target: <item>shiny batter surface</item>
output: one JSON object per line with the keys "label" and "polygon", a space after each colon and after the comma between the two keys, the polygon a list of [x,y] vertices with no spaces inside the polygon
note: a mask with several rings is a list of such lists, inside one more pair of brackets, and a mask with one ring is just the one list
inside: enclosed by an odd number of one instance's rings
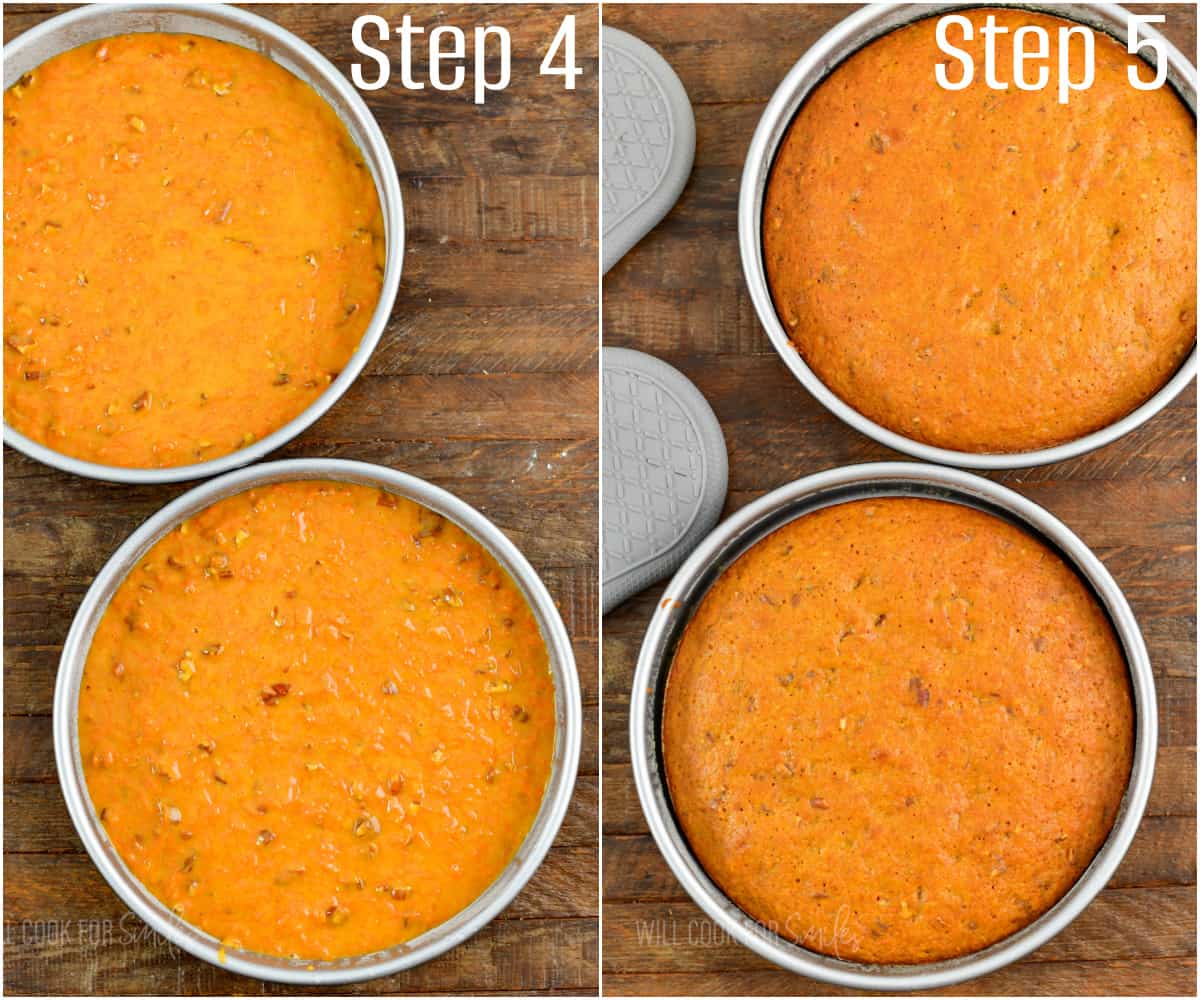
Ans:
{"label": "shiny batter surface", "polygon": [[533,615],[513,583],[479,544],[451,523],[409,501],[365,487],[331,482],[297,482],[254,489],[214,504],[159,541],[117,590],[98,628],[84,669],[78,731],[88,790],[115,847],[139,881],[183,918],[232,947],[306,959],[329,959],[366,953],[403,942],[448,919],[476,899],[511,860],[536,817],[549,775],[555,736],[554,689],[547,654]]}
{"label": "shiny batter surface", "polygon": [[1051,551],[1017,528],[988,514],[942,501],[892,498],[849,502],[801,517],[758,542],[715,582],[685,631],[667,680],[662,737],[670,795],[683,830],[704,869],[742,910],[782,935],[822,953],[870,963],[916,963],[961,956],[992,944],[1034,920],[1069,890],[1111,830],[1130,774],[1134,730],[1129,682],[1121,650],[1106,616],[1079,578]]}
{"label": "shiny batter surface", "polygon": [[356,350],[380,296],[385,243],[378,198],[369,170],[334,111],[307,85],[261,54],[204,37],[148,33],[112,37],[62,53],[27,74],[4,93],[4,412],[7,423],[42,445],[78,458],[118,467],[182,466],[222,456],[271,433],[295,417],[323,392]]}
{"label": "shiny batter surface", "polygon": [[[1095,83],[1059,105],[1054,69],[1049,91],[1024,92],[1011,83],[1013,30],[1028,23],[1050,31],[1050,67],[1057,67],[1060,19],[1019,10],[973,10],[974,42],[960,43],[957,29],[948,38],[975,59],[976,79],[965,91],[944,91],[935,83],[934,66],[949,59],[935,46],[935,17],[892,32],[847,59],[810,95],[790,127],[771,172],[764,205],[763,240],[766,271],[780,320],[804,360],[841,400],[891,431],[936,446],[977,453],[1015,452],[1053,446],[1105,427],[1151,397],[1174,373],[1194,344],[1196,331],[1196,135],[1194,118],[1169,86],[1152,92],[1134,91],[1125,74],[1132,62],[1147,81],[1153,72],[1102,32],[1095,33]],[[999,76],[1010,88],[996,92],[984,84],[981,27],[990,12],[1010,31],[997,41]],[[956,62],[947,68],[951,81],[962,75]]]}

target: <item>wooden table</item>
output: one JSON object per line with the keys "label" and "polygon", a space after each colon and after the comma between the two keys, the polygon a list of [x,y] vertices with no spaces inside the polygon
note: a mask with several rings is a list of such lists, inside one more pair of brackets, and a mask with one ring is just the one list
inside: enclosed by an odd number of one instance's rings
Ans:
{"label": "wooden table", "polygon": [[[736,235],[737,199],[744,154],[764,104],[795,59],[850,10],[844,6],[605,6],[604,22],[627,30],[659,49],[677,71],[693,103],[698,134],[694,171],[678,205],[663,223],[605,277],[604,342],[648,351],[675,365],[696,382],[721,420],[730,456],[728,513],[789,480],[833,466],[899,457],[843,425],[812,399],[782,365],[757,321],[742,279]],[[1195,778],[1195,392],[1190,388],[1165,412],[1124,440],[1073,462],[993,476],[1060,516],[1104,561],[1126,593],[1144,630],[1156,676],[1160,718],[1159,766],[1146,817],[1123,865],[1094,903],[1061,935],[1019,964],[947,993],[1195,993]],[[654,588],[604,619],[603,987],[607,994],[793,994],[838,992],[778,969],[728,938],[683,892],[653,844],[637,801],[627,748],[628,696],[636,653],[660,589]],[[1195,8],[1165,5],[1167,35],[1187,53],[1195,53]]]}
{"label": "wooden table", "polygon": [[[469,93],[403,92],[398,83],[364,96],[387,136],[401,177],[409,239],[402,284],[391,322],[364,375],[329,414],[275,457],[337,457],[381,463],[429,479],[479,508],[506,531],[544,577],[573,637],[583,687],[586,723],[579,782],[567,819],[544,865],[505,913],[467,943],[425,966],[345,992],[594,993],[597,979],[597,439],[597,14],[595,6],[488,7],[371,5],[393,25],[408,11],[417,25],[502,23],[512,31],[514,62],[511,87],[477,109]],[[134,527],[187,487],[132,488],[90,482],[53,471],[5,449],[5,990],[14,993],[195,993],[294,992],[223,972],[176,950],[129,913],[85,856],[60,795],[53,758],[50,710],[59,651],[75,610],[97,570]],[[350,24],[363,7],[254,7],[322,50],[347,75],[351,60]],[[578,54],[585,71],[573,93],[537,72],[542,55],[568,9],[577,15]],[[4,35],[10,39],[61,8],[7,6]]]}

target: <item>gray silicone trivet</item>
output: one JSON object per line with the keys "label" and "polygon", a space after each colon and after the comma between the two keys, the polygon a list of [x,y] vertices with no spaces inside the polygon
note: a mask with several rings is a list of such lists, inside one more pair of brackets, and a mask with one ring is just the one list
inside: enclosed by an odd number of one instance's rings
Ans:
{"label": "gray silicone trivet", "polygon": [[652,48],[630,34],[611,27],[602,28],[603,85],[602,106],[603,269],[605,273],[666,215],[681,194],[691,170],[696,146],[693,111],[684,88],[669,64]]}
{"label": "gray silicone trivet", "polygon": [[604,427],[602,558],[602,609],[606,613],[640,590],[672,573],[715,524],[724,504],[727,485],[727,453],[721,429],[707,401],[687,378],[668,364],[640,352],[618,348],[606,348],[602,351]]}

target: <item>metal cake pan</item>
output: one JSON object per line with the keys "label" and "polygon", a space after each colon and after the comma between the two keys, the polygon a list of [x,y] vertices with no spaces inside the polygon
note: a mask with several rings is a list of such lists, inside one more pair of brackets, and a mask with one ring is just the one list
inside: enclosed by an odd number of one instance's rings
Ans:
{"label": "metal cake pan", "polygon": [[[875,463],[840,468],[812,475],[779,488],[736,512],[702,542],[671,581],[650,622],[637,663],[631,694],[630,733],[633,769],[640,801],[655,841],[681,885],[709,917],[737,941],[785,969],[840,987],[889,991],[935,989],[991,973],[1031,953],[1065,928],[1108,882],[1130,846],[1142,816],[1153,779],[1157,742],[1157,710],[1151,665],[1139,627],[1122,592],[1101,562],[1074,533],[1048,511],[1005,487],[970,473],[938,466],[909,463]],[[1111,832],[1085,872],[1055,905],[1026,927],[984,950],[951,960],[915,965],[875,965],[839,960],[796,945],[750,918],[710,879],[692,853],[674,815],[662,767],[660,731],[665,684],[676,645],[686,625],[713,581],[753,544],[787,522],[812,511],[849,500],[886,496],[917,496],[962,503],[1009,520],[1048,544],[1086,581],[1107,612],[1124,651],[1130,677],[1136,730],[1132,774]]]}
{"label": "metal cake pan", "polygon": [[4,89],[11,87],[22,75],[62,52],[114,34],[141,32],[188,33],[210,37],[260,52],[311,86],[334,110],[356,144],[373,177],[385,226],[386,260],[380,299],[359,345],[338,376],[308,408],[264,438],[228,454],[207,461],[166,468],[130,468],[100,464],[65,455],[29,438],[4,422],[3,441],[37,461],[72,474],[106,481],[137,484],[177,482],[214,476],[261,459],[302,433],[339,400],[363,369],[385,330],[399,288],[405,245],[405,230],[401,189],[386,139],[364,101],[330,61],[303,40],[261,16],[222,4],[178,4],[164,3],[111,5],[96,3],[77,8],[33,27],[4,46]]}
{"label": "metal cake pan", "polygon": [[[1197,374],[1196,346],[1173,375],[1152,397],[1124,417],[1101,429],[1060,445],[1033,451],[1006,453],[974,453],[941,448],[901,435],[864,416],[825,385],[793,345],[777,315],[766,277],[762,251],[762,212],[767,184],[779,147],[804,100],[843,61],[879,37],[912,22],[956,10],[984,7],[1016,7],[1072,19],[1127,43],[1128,12],[1118,5],[1098,3],[942,3],[926,4],[870,4],[838,23],[808,50],[783,79],[764,110],[748,150],[739,193],[738,230],[742,267],[756,313],[774,348],[797,379],[814,398],[846,424],[887,447],[924,461],[979,470],[1017,469],[1063,461],[1104,446],[1135,430],[1169,404]],[[1139,37],[1157,39],[1168,62],[1168,82],[1195,116],[1196,110],[1196,69],[1183,54],[1149,24],[1139,28]]]}
{"label": "metal cake pan", "polygon": [[[192,955],[230,971],[276,982],[320,986],[357,982],[399,972],[433,958],[467,940],[509,904],[537,869],[557,834],[572,795],[581,744],[582,714],[579,682],[570,641],[554,602],[536,572],[502,531],[479,512],[445,490],[409,475],[371,464],[337,460],[298,459],[253,466],[201,484],[167,505],[143,524],[120,546],[93,582],[74,619],[61,656],[54,699],[53,726],[57,770],[71,818],[93,862],[119,897],[154,930]],[[555,686],[556,740],[550,775],[539,812],[519,851],[497,879],[475,902],[439,926],[403,944],[384,951],[333,961],[297,961],[227,947],[219,956],[220,941],[179,918],[136,879],[111,844],[88,793],[78,741],[78,701],[84,668],[94,631],[116,589],[153,544],[180,523],[219,500],[258,486],[295,480],[334,480],[368,485],[409,498],[448,518],[481,543],[516,583],[533,612],[546,645]]]}

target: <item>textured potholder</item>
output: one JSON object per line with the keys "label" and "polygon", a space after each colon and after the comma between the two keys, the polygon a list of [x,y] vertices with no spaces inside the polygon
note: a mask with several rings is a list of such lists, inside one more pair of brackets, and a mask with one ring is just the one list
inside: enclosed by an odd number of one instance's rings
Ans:
{"label": "textured potholder", "polygon": [[672,366],[640,352],[618,348],[605,348],[602,353],[603,384],[602,557],[602,607],[605,614],[630,596],[673,572],[715,524],[723,507],[727,488],[727,453],[721,429],[710,406],[696,387]]}

